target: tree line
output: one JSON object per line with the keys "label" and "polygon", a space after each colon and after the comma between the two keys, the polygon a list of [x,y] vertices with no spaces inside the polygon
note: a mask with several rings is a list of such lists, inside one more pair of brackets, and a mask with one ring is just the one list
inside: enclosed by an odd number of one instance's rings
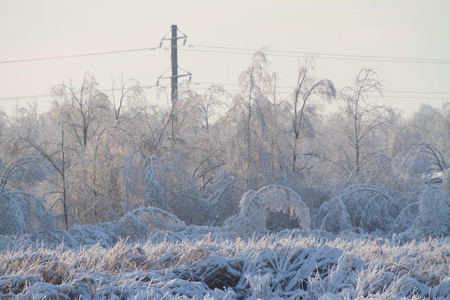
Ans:
{"label": "tree line", "polygon": [[[401,113],[373,100],[384,93],[382,82],[374,70],[363,68],[349,85],[338,89],[330,79],[314,77],[314,60],[308,59],[301,65],[290,96],[281,98],[277,91],[277,74],[270,71],[267,54],[261,51],[253,55],[248,67],[239,76],[240,91],[232,94],[220,85],[211,85],[202,93],[196,92],[187,81],[180,84],[178,98],[166,106],[153,104],[155,99],[148,99],[138,81],[133,79],[113,81],[110,94],[103,92],[93,76],[87,72],[81,82],[66,82],[52,87],[53,103],[47,112],[38,115],[36,104],[16,108],[13,114],[0,116],[0,139],[2,151],[0,155],[1,193],[18,191],[35,195],[54,213],[60,228],[67,229],[77,225],[116,220],[137,207],[153,206],[173,213],[188,224],[207,225],[223,225],[226,220],[238,212],[239,201],[246,192],[270,185],[284,186],[297,193],[309,208],[313,228],[337,232],[356,228],[366,232],[403,232],[412,226],[432,235],[449,234],[449,206],[445,181],[438,197],[434,188],[438,176],[445,177],[450,137],[450,103],[439,109],[424,104],[412,117],[404,118]],[[272,212],[269,228],[275,230],[292,226],[288,216]],[[441,215],[440,224],[434,224],[430,218],[437,210]],[[333,104],[338,108],[333,112],[324,114],[324,106]],[[161,96],[168,92],[161,89]]]}

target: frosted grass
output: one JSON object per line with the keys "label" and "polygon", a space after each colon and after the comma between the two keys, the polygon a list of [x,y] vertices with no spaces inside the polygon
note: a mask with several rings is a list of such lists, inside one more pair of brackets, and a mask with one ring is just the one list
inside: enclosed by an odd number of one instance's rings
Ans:
{"label": "frosted grass", "polygon": [[[0,293],[2,299],[12,298],[29,299],[251,299],[445,299],[450,298],[450,240],[437,238],[403,243],[393,240],[353,234],[325,238],[315,231],[306,236],[304,231],[294,230],[245,239],[221,237],[219,233],[204,235],[204,231],[198,231],[197,239],[193,238],[196,228],[189,228],[184,231],[179,231],[176,239],[167,232],[165,241],[158,237],[141,242],[119,240],[114,246],[104,247],[99,243],[92,246],[69,247],[63,244],[54,246],[36,243],[26,246],[0,252]],[[185,232],[187,238],[179,239]]]}

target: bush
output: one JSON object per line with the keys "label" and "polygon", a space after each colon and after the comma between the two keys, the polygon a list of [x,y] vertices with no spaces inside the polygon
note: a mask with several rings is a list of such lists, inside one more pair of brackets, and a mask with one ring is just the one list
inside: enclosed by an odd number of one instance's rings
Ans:
{"label": "bush", "polygon": [[270,211],[287,213],[298,222],[298,226],[304,229],[310,229],[311,223],[309,210],[298,194],[292,190],[282,186],[271,185],[262,188],[257,191],[250,190],[244,194],[240,202],[240,211],[238,215],[230,218],[226,221],[225,227],[231,234],[241,236],[250,236],[254,234],[263,234],[267,232],[267,225],[268,215]]}

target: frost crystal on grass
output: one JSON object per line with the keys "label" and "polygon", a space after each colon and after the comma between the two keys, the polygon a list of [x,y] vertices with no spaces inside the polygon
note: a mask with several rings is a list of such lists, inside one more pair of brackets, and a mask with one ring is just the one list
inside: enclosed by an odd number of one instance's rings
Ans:
{"label": "frost crystal on grass", "polygon": [[39,299],[47,298],[66,299],[266,299],[437,299],[445,300],[450,297],[449,253],[450,245],[446,239],[435,239],[398,245],[382,239],[344,236],[325,240],[316,236],[314,231],[308,236],[300,236],[296,230],[288,234],[273,234],[246,240],[240,238],[232,239],[208,236],[174,241],[146,242],[140,243],[120,241],[111,247],[102,247],[98,244],[90,247],[71,248],[66,246],[50,247],[41,244],[15,250],[0,251],[0,298]]}

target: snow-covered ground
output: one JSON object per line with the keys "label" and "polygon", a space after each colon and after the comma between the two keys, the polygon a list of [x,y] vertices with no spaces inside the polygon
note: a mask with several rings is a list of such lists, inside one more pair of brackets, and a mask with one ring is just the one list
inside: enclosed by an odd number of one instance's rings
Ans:
{"label": "snow-covered ground", "polygon": [[[422,228],[431,228],[434,233],[437,225],[446,225],[447,220],[437,217],[438,206],[423,218],[411,225],[414,230],[377,236],[378,230],[369,234],[362,230],[347,229],[341,223],[338,233],[313,227],[310,212],[298,195],[290,189],[277,186],[269,186],[259,190],[245,193],[240,203],[240,212],[227,220],[223,226],[188,226],[174,214],[155,207],[144,207],[131,211],[118,220],[92,225],[75,226],[67,230],[57,229],[49,213],[38,199],[28,195],[4,194],[1,199],[7,209],[0,211],[0,232],[10,233],[0,236],[0,299],[314,299],[450,299],[450,237],[419,238],[427,231],[416,231]],[[266,223],[269,210],[287,213],[298,222],[298,229],[285,229],[276,233],[267,232]],[[370,207],[371,218],[360,221],[362,225],[377,220],[391,222],[389,216],[384,216],[375,209],[381,205],[389,207],[391,198],[368,187],[356,191],[369,191],[372,200],[381,195],[378,206]],[[332,222],[331,213],[342,215],[332,203],[354,203],[345,198],[354,194],[350,188],[312,217],[317,219],[323,214],[329,228],[337,227]],[[432,204],[442,200],[442,193],[433,188],[426,198]],[[347,226],[353,224],[350,211],[345,216]],[[355,203],[357,208],[359,199],[352,196]]]}
{"label": "snow-covered ground", "polygon": [[245,239],[228,237],[220,228],[190,226],[175,231],[153,231],[144,240],[120,240],[108,247],[98,244],[73,247],[66,244],[53,245],[42,242],[33,242],[23,237],[19,239],[3,238],[0,243],[4,246],[0,253],[0,299],[107,299],[343,299],[450,299],[450,239],[433,239],[403,243],[395,240],[352,234],[332,235],[320,231],[285,230],[278,233]]}

